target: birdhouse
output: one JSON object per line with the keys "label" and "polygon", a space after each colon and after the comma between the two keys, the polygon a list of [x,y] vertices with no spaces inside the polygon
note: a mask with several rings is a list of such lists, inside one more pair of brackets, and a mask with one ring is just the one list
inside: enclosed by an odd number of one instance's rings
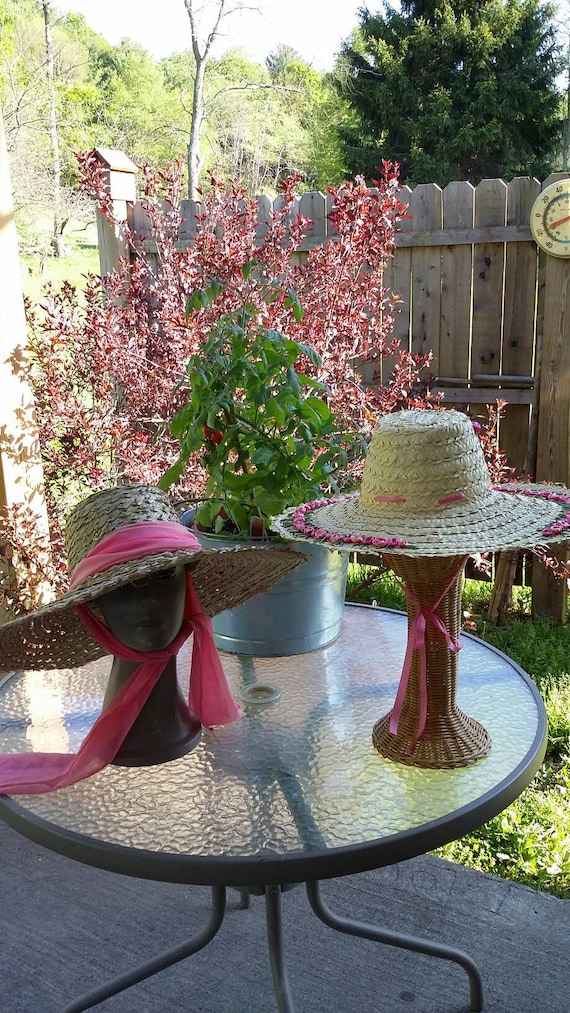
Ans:
{"label": "birdhouse", "polygon": [[136,176],[139,168],[120,150],[99,147],[95,147],[94,152],[104,171],[104,179],[109,189],[109,194],[113,201],[136,201]]}

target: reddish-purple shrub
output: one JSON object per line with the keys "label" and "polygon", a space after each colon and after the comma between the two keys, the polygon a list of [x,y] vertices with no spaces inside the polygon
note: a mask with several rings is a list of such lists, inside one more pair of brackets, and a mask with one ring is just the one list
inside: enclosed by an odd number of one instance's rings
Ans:
{"label": "reddish-purple shrub", "polygon": [[[278,208],[260,226],[257,201],[236,184],[211,178],[203,193],[193,243],[184,249],[177,241],[181,225],[180,200],[181,167],[176,163],[157,173],[145,167],[143,204],[148,223],[143,235],[116,221],[96,157],[91,153],[79,157],[83,188],[112,226],[121,231],[130,253],[105,280],[90,275],[82,293],[66,283],[59,292],[47,289],[40,307],[28,307],[30,381],[35,392],[55,557],[54,574],[64,572],[61,526],[64,514],[78,497],[122,479],[155,482],[177,458],[179,446],[170,433],[169,423],[185,399],[185,365],[190,355],[198,352],[218,316],[247,304],[253,279],[260,291],[271,290],[271,297],[255,301],[261,326],[281,331],[297,341],[312,345],[322,359],[316,377],[327,384],[329,405],[347,428],[368,437],[378,416],[405,405],[429,403],[421,393],[420,372],[429,360],[415,358],[391,339],[397,300],[383,286],[384,265],[392,254],[397,226],[406,210],[398,198],[397,167],[383,164],[375,189],[369,191],[362,177],[331,191],[334,206],[329,216],[338,238],[301,256],[294,255],[311,224],[294,212],[296,177],[285,180]],[[389,383],[374,388],[361,385],[358,364],[366,360],[376,362],[389,355],[396,364]],[[205,475],[196,459],[175,488],[181,499],[200,496],[205,486]],[[221,282],[221,298],[186,315],[189,295],[214,281]],[[8,543],[22,544],[15,513],[7,528]],[[294,314],[290,292],[295,292],[305,312]],[[153,257],[146,252],[149,238],[153,243]],[[30,589],[20,607],[28,607]]]}

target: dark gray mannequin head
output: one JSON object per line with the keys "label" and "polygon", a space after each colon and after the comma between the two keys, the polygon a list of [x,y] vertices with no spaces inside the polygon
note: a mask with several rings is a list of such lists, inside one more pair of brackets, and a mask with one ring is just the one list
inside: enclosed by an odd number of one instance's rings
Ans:
{"label": "dark gray mannequin head", "polygon": [[174,638],[180,629],[183,619],[186,589],[186,572],[184,564],[180,563],[130,583],[105,594],[97,600],[97,605],[104,620],[113,635],[126,646],[135,650],[152,652],[164,649]]}

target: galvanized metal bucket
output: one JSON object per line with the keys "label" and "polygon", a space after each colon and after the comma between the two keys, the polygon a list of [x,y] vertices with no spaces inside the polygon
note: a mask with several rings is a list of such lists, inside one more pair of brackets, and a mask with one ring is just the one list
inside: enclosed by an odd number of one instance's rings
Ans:
{"label": "galvanized metal bucket", "polygon": [[[268,591],[251,599],[234,609],[223,612],[213,618],[213,626],[217,648],[227,652],[262,657],[302,654],[325,646],[338,637],[341,629],[345,596],[349,554],[320,545],[289,543],[290,548],[301,550],[312,557],[307,562],[286,575]],[[228,548],[246,540],[226,538],[194,532],[205,547]]]}

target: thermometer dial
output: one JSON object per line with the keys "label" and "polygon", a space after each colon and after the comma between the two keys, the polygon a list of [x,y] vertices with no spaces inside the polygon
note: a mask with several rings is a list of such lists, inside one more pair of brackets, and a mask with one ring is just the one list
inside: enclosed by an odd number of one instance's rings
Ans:
{"label": "thermometer dial", "polygon": [[549,185],[541,192],[534,203],[531,211],[530,222],[531,231],[537,245],[551,255],[564,258],[570,256],[570,180],[562,180]]}

